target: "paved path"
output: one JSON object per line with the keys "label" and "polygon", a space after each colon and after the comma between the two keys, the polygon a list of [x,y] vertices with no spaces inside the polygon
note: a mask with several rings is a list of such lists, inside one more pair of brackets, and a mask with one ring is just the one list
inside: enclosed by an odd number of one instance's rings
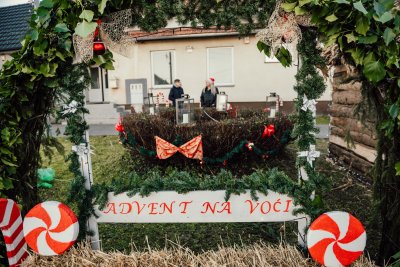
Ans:
{"label": "paved path", "polygon": [[[90,136],[94,136],[117,135],[117,132],[115,130],[115,125],[113,124],[95,124],[89,126]],[[317,138],[323,139],[327,139],[329,135],[329,125],[316,125],[320,128],[320,133],[317,134]],[[52,132],[54,135],[57,128],[59,129],[61,133],[64,133],[65,127],[65,125],[61,125],[57,124],[52,126]]]}

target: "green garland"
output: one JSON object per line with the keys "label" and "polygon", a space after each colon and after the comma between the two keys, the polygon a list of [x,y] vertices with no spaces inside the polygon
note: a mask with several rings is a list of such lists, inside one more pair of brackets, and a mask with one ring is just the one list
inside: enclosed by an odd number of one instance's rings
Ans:
{"label": "green garland", "polygon": [[[207,164],[218,164],[225,163],[229,160],[236,156],[241,154],[249,150],[246,146],[250,142],[247,140],[243,140],[231,150],[224,155],[216,158],[204,157],[203,162]],[[127,133],[119,133],[120,142],[124,145],[136,150],[142,155],[148,157],[156,157],[157,155],[156,151],[147,149],[144,147],[139,145],[133,134],[129,132]],[[289,130],[284,131],[277,147],[273,149],[266,151],[257,147],[254,145],[252,146],[252,150],[256,155],[261,156],[273,156],[277,154],[285,145],[289,143],[290,139],[291,131]],[[184,144],[178,135],[172,144],[179,146]]]}

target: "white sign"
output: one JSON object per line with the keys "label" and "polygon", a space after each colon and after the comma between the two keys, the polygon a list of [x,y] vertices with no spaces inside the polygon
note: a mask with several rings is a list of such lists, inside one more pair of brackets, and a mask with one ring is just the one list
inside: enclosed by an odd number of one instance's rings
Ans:
{"label": "white sign", "polygon": [[143,84],[139,83],[135,84],[130,84],[130,98],[131,104],[143,104],[144,100]]}
{"label": "white sign", "polygon": [[259,200],[253,200],[249,190],[244,194],[236,195],[232,195],[228,201],[225,201],[225,191],[222,190],[218,191],[193,191],[183,195],[173,191],[164,191],[150,194],[148,197],[142,197],[137,194],[131,197],[124,193],[117,195],[110,193],[108,203],[104,209],[100,210],[96,206],[97,220],[100,223],[202,223],[235,222],[271,222],[298,221],[299,237],[299,243],[304,245],[304,230],[308,223],[308,217],[303,214],[294,215],[293,211],[297,208],[294,204],[293,199],[285,195],[270,191],[267,196],[260,192],[257,192]]}

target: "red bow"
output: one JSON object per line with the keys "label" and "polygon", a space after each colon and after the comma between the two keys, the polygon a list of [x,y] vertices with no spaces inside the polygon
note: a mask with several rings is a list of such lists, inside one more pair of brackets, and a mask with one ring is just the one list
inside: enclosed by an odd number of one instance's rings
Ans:
{"label": "red bow", "polygon": [[178,147],[164,140],[157,136],[155,137],[156,141],[156,145],[157,155],[159,159],[166,159],[178,152],[182,153],[182,154],[188,158],[201,160],[203,159],[203,155],[202,136],[200,135],[193,139],[183,145]]}
{"label": "red bow", "polygon": [[121,132],[119,133],[124,133],[124,126],[123,126],[121,117],[120,117],[118,122],[116,123],[115,127],[116,131]]}
{"label": "red bow", "polygon": [[272,124],[271,124],[267,126],[263,126],[265,127],[264,131],[262,135],[262,138],[268,137],[272,137],[270,136],[274,135],[275,131],[275,126]]}

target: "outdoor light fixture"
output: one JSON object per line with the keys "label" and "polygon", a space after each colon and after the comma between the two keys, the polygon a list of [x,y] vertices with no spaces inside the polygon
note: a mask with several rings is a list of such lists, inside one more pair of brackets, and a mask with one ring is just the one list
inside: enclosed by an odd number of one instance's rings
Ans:
{"label": "outdoor light fixture", "polygon": [[186,50],[188,53],[192,53],[193,51],[193,46],[186,46]]}

